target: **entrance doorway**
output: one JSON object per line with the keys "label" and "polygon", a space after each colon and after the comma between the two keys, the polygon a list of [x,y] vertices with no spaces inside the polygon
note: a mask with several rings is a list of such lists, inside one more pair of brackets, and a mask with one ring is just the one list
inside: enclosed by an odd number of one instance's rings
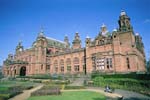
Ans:
{"label": "entrance doorway", "polygon": [[26,67],[24,66],[22,66],[20,70],[20,76],[26,76]]}

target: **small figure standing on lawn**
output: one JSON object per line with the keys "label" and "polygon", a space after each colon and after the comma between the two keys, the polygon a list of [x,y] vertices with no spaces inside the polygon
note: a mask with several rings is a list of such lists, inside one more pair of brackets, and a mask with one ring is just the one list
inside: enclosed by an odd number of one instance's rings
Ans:
{"label": "small figure standing on lawn", "polygon": [[107,85],[106,87],[105,85],[105,90],[103,91],[111,93],[113,92],[111,88],[109,88],[111,87]]}

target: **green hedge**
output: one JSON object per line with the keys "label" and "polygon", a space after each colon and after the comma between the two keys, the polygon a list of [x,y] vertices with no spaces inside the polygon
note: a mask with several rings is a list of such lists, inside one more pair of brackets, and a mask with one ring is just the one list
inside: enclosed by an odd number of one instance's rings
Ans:
{"label": "green hedge", "polygon": [[101,76],[101,77],[106,78],[128,78],[142,80],[150,80],[150,74],[138,74],[134,73],[124,74],[103,74],[96,72],[95,72],[91,74],[92,79],[93,78]]}
{"label": "green hedge", "polygon": [[61,80],[64,79],[64,75],[52,74],[54,75],[46,74],[35,74],[37,75],[29,76],[16,76],[16,78],[25,78],[38,79],[57,79]]}
{"label": "green hedge", "polygon": [[97,77],[93,79],[94,85],[95,86],[106,87],[104,86],[108,85],[113,88],[118,89],[124,89],[138,92],[143,93],[149,95],[150,95],[150,80],[140,80],[125,78],[109,78]]}

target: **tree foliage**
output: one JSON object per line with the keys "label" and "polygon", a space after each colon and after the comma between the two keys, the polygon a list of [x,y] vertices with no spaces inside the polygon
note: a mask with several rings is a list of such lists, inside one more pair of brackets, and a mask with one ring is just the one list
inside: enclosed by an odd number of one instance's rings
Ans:
{"label": "tree foliage", "polygon": [[150,72],[150,59],[149,59],[146,64],[147,71]]}

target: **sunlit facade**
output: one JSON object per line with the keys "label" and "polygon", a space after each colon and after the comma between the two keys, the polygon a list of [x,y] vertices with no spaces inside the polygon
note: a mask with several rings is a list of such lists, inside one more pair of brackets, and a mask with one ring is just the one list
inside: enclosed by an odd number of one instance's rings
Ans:
{"label": "sunlit facade", "polygon": [[38,35],[36,39],[33,43],[31,48],[27,49],[24,49],[20,41],[18,45],[17,45],[15,54],[14,55],[10,54],[3,64],[3,72],[5,76],[18,76],[42,74],[71,74],[90,73],[94,71],[108,73],[117,73],[140,72],[144,72],[146,71],[145,64],[145,57],[144,48],[143,44],[142,39],[139,34],[135,34],[133,30],[133,28],[130,22],[130,19],[124,11],[122,11],[119,17],[118,24],[119,24],[119,28],[118,29],[114,29],[113,32],[109,32],[107,29],[106,25],[102,24],[100,31],[94,39],[91,39],[91,38],[87,36],[85,41],[85,47],[81,47],[81,41],[79,33],[75,33],[75,36],[71,46],[69,40],[67,36],[65,36],[64,41],[62,41],[48,37],[45,36],[43,31],[41,31]]}

